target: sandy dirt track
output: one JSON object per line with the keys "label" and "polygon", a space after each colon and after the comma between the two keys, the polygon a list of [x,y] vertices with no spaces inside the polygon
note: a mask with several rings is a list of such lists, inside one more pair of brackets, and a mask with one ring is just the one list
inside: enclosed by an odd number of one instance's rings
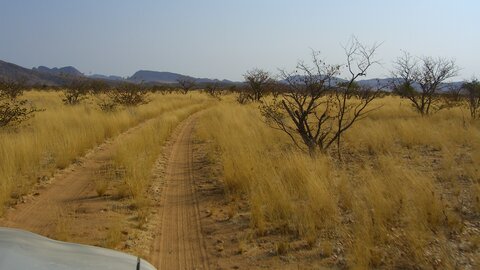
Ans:
{"label": "sandy dirt track", "polygon": [[209,269],[209,263],[201,228],[197,196],[194,185],[195,173],[193,166],[192,134],[196,117],[194,116],[187,119],[181,128],[173,143],[166,167],[165,176],[165,185],[162,192],[159,212],[161,220],[156,235],[150,255],[150,261],[159,269]]}
{"label": "sandy dirt track", "polygon": [[48,181],[49,183],[36,189],[33,196],[29,196],[30,199],[24,203],[18,204],[13,209],[9,209],[0,221],[0,226],[12,227],[26,230],[40,234],[49,237],[57,238],[58,228],[60,217],[65,215],[68,211],[85,208],[90,204],[100,202],[105,199],[98,196],[95,190],[95,184],[94,180],[100,169],[111,160],[114,152],[115,145],[123,141],[127,137],[154,119],[150,119],[139,124],[131,128],[112,139],[110,139],[91,150],[87,154],[65,169],[58,172]]}
{"label": "sandy dirt track", "polygon": [[[149,261],[159,269],[210,269],[205,240],[202,235],[201,220],[197,195],[194,181],[195,177],[194,161],[192,141],[193,131],[198,114],[194,114],[182,122],[173,133],[169,141],[169,148],[164,157],[165,161],[162,175],[154,177],[155,185],[159,186],[158,192],[150,195],[156,197],[157,202],[152,218],[155,222],[148,232],[152,237],[137,240],[145,243],[144,253]],[[108,230],[107,226],[113,212],[107,209],[109,204],[118,202],[108,197],[99,197],[95,190],[95,178],[101,168],[111,161],[115,152],[115,146],[122,143],[124,139],[149,122],[148,120],[107,141],[91,150],[83,157],[65,169],[58,171],[48,182],[34,190],[23,203],[19,203],[10,209],[6,213],[0,220],[0,226],[18,228],[37,233],[49,237],[58,239],[59,222],[68,219],[70,234],[68,240],[78,242],[98,245],[98,236],[91,235],[95,226]],[[93,230],[88,232],[90,225]]]}

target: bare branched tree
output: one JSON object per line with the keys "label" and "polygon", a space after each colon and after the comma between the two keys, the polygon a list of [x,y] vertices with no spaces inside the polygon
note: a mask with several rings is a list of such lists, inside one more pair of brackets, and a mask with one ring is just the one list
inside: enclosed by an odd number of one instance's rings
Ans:
{"label": "bare branched tree", "polygon": [[312,157],[316,152],[318,147],[321,151],[326,150],[334,140],[327,138],[333,129],[333,113],[331,112],[333,99],[329,92],[335,91],[331,83],[334,76],[338,74],[340,66],[329,66],[317,59],[316,54],[314,54],[313,61],[314,66],[312,69],[303,63],[299,63],[296,70],[292,72],[281,71],[281,76],[288,85],[288,90],[281,95],[280,99],[274,99],[272,103],[264,102],[261,108],[262,114],[270,125],[275,128],[284,131],[292,140],[296,146],[303,150],[305,145]]}
{"label": "bare branched tree", "polygon": [[91,91],[90,85],[90,81],[83,79],[73,79],[66,85],[66,89],[63,90],[64,97],[62,100],[64,104],[69,105],[75,105],[79,104],[82,100],[88,99],[88,95]]}
{"label": "bare branched tree", "polygon": [[36,107],[30,104],[28,100],[20,98],[23,92],[24,88],[21,84],[12,82],[0,82],[0,127],[2,127],[20,124],[22,122],[34,116],[35,112],[40,111]]}
{"label": "bare branched tree", "polygon": [[194,78],[188,77],[185,76],[178,79],[177,81],[180,87],[183,94],[186,94],[196,86],[196,83]]}
{"label": "bare branched tree", "polygon": [[447,108],[451,105],[442,98],[441,92],[444,87],[444,82],[450,78],[456,76],[459,69],[456,65],[454,60],[449,60],[442,58],[434,58],[430,57],[414,58],[408,53],[404,51],[403,55],[394,62],[394,70],[392,73],[393,77],[394,91],[401,96],[410,100],[415,110],[423,116],[429,115],[442,109]]}
{"label": "bare branched tree", "polygon": [[341,136],[357,121],[363,118],[375,108],[369,108],[369,104],[379,95],[379,89],[371,89],[360,86],[354,82],[361,76],[365,76],[368,69],[375,64],[374,55],[378,47],[375,43],[372,47],[365,47],[354,37],[345,48],[347,60],[346,68],[349,74],[349,79],[341,82],[336,78],[341,72],[341,65],[329,65],[319,59],[319,52],[312,52],[313,65],[309,66],[301,61],[294,72],[281,71],[281,76],[288,86],[281,95],[280,99],[275,98],[272,102],[264,102],[261,108],[262,114],[270,125],[274,128],[284,131],[300,149],[307,151],[311,156],[315,156],[318,150],[325,152],[331,145],[336,144],[340,158]]}
{"label": "bare branched tree", "polygon": [[249,98],[253,101],[260,101],[264,95],[268,90],[269,86],[274,82],[270,74],[266,71],[259,69],[255,68],[246,72],[244,75],[245,82],[248,87],[248,92]]}
{"label": "bare branched tree", "polygon": [[243,86],[236,87],[232,90],[237,93],[236,101],[241,104],[246,104],[253,101],[252,94],[251,96],[250,88],[246,85],[241,85]]}
{"label": "bare branched tree", "polygon": [[109,84],[106,82],[102,80],[90,80],[89,85],[90,86],[88,86],[91,92],[95,94],[96,93],[100,93],[108,91],[111,88]]}
{"label": "bare branched tree", "polygon": [[112,102],[119,105],[128,106],[136,106],[148,103],[149,102],[148,95],[148,91],[141,85],[129,83],[124,83],[111,90],[107,92],[107,94]]}
{"label": "bare branched tree", "polygon": [[205,87],[205,92],[209,95],[215,98],[220,99],[221,91],[220,86],[217,81],[212,83],[208,83]]}
{"label": "bare branched tree", "polygon": [[96,100],[96,104],[98,105],[99,109],[105,112],[112,112],[116,110],[119,104],[118,105],[114,99],[114,93],[113,95],[114,88],[106,83],[102,81],[94,81],[92,84],[92,93]]}
{"label": "bare branched tree", "polygon": [[112,95],[109,95],[110,91],[107,91],[103,93],[96,93],[95,96],[97,101],[97,105],[101,111],[106,112],[113,112],[117,110],[119,104],[118,104],[112,99]]}
{"label": "bare branched tree", "polygon": [[475,120],[476,119],[480,119],[480,83],[478,80],[474,79],[470,82],[464,83],[461,89],[465,92],[466,100],[467,107],[469,108],[471,119]]}
{"label": "bare branched tree", "polygon": [[283,82],[275,81],[271,83],[271,84],[269,87],[269,94],[270,94],[275,98],[277,98],[280,94],[288,92],[288,85],[287,85]]}

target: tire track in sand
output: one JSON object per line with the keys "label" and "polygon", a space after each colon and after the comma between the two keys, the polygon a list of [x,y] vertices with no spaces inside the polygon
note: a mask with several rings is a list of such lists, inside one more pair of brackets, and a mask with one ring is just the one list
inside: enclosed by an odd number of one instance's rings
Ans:
{"label": "tire track in sand", "polygon": [[7,210],[4,216],[0,220],[0,226],[12,227],[26,230],[50,237],[56,237],[59,216],[63,215],[65,210],[71,207],[77,208],[82,206],[82,202],[86,199],[98,197],[95,191],[95,184],[93,180],[101,167],[111,161],[114,153],[115,145],[122,142],[128,136],[157,118],[151,118],[136,125],[121,133],[115,137],[108,139],[103,143],[91,150],[77,162],[58,172],[49,181],[50,183],[44,188],[34,190],[37,194],[32,201],[16,205],[14,209]]}
{"label": "tire track in sand", "polygon": [[202,235],[197,195],[194,187],[195,172],[193,168],[193,158],[192,137],[196,116],[193,116],[186,119],[172,145],[170,155],[167,162],[165,172],[165,183],[163,187],[160,203],[160,220],[152,248],[150,254],[150,261],[159,269],[209,269],[209,262],[205,246],[205,241]]}

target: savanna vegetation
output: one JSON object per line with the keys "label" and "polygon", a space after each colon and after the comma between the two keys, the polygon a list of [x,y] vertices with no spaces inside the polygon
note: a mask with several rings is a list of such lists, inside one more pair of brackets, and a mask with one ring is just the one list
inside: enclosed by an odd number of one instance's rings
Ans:
{"label": "savanna vegetation", "polygon": [[[389,85],[367,86],[357,83],[376,62],[377,45],[365,46],[354,39],[345,47],[346,65],[328,65],[313,51],[311,63],[299,62],[294,71],[282,70],[278,78],[260,68],[246,71],[244,84],[226,87],[216,82],[201,86],[189,77],[178,79],[178,86],[151,86],[140,84],[122,84],[110,85],[97,81],[74,81],[60,91],[29,90],[17,84],[4,83],[0,84],[0,212],[30,191],[36,183],[67,167],[88,151],[108,139],[113,138],[132,127],[137,129],[115,146],[111,169],[116,178],[115,193],[119,198],[129,198],[137,214],[138,227],[142,228],[151,212],[149,191],[154,166],[174,128],[193,113],[204,110],[199,119],[195,135],[208,146],[209,155],[219,171],[214,176],[222,182],[231,212],[228,217],[232,220],[241,213],[250,223],[240,231],[245,240],[239,241],[239,253],[244,253],[246,241],[252,246],[273,242],[276,254],[318,262],[320,266],[339,268],[432,269],[456,269],[479,264],[480,228],[480,100],[479,83],[475,79],[456,89],[446,89],[446,82],[457,74],[458,68],[453,61],[440,58],[415,58],[406,53],[395,62],[394,79]],[[103,196],[111,184],[104,179],[95,183],[96,195]],[[111,233],[110,247],[114,247],[122,236],[120,226]],[[346,80],[337,79],[342,74],[347,74]]]}
{"label": "savanna vegetation", "polygon": [[[16,121],[16,125],[10,125],[0,130],[0,154],[1,158],[0,169],[0,209],[4,209],[4,205],[13,202],[29,191],[36,182],[49,177],[57,170],[66,167],[88,151],[105,140],[114,137],[125,130],[149,119],[156,118],[153,122],[146,125],[145,129],[150,129],[149,135],[153,141],[147,141],[144,129],[137,140],[146,139],[142,142],[149,148],[153,143],[158,148],[150,148],[149,151],[157,150],[149,155],[157,154],[162,142],[174,126],[189,113],[199,108],[192,105],[204,103],[205,97],[194,96],[149,94],[150,103],[139,106],[124,106],[120,109],[107,112],[97,105],[97,97],[90,95],[85,95],[78,104],[69,103],[65,104],[66,96],[65,92],[47,91],[27,91],[23,95],[14,98],[24,100],[14,106],[26,106],[22,121]],[[135,143],[133,139],[123,146],[128,147]],[[144,161],[142,165],[148,169],[151,165]],[[114,103],[117,107],[121,107],[123,103]],[[122,95],[122,100],[129,100]],[[28,113],[35,109],[36,113]],[[125,161],[121,165],[125,167]],[[9,96],[7,100],[13,99]]]}
{"label": "savanna vegetation", "polygon": [[[480,172],[477,165],[480,160],[480,122],[464,122],[465,112],[458,108],[441,112],[429,118],[423,117],[412,109],[408,101],[395,97],[384,97],[371,102],[378,108],[345,134],[341,160],[335,155],[336,150],[312,157],[295,147],[286,133],[268,127],[256,104],[240,105],[232,101],[209,110],[205,113],[198,131],[198,137],[213,143],[211,150],[221,166],[220,178],[224,182],[228,196],[234,205],[243,200],[248,201],[251,229],[244,232],[257,235],[260,239],[275,235],[282,238],[274,238],[282,253],[300,254],[299,250],[315,250],[325,266],[356,268],[455,268],[478,255],[480,240],[477,230],[480,206]],[[250,240],[257,243],[257,236]]]}
{"label": "savanna vegetation", "polygon": [[175,127],[183,120],[190,115],[209,106],[208,102],[204,103],[201,97],[196,96],[196,102],[177,107],[173,110],[167,111],[151,121],[132,136],[123,141],[121,145],[117,147],[114,156],[114,163],[115,171],[120,172],[121,178],[124,184],[117,187],[117,194],[121,197],[127,197],[132,198],[134,206],[138,213],[139,226],[142,226],[149,214],[149,197],[147,193],[152,177],[152,170],[155,162],[159,157],[163,148],[164,144]]}
{"label": "savanna vegetation", "polygon": [[[474,80],[456,88],[448,88],[445,82],[457,74],[458,68],[452,60],[431,57],[415,58],[406,53],[395,64],[394,79],[387,85],[367,86],[356,83],[376,62],[376,45],[366,47],[354,39],[345,47],[346,65],[328,65],[313,51],[312,63],[299,62],[294,72],[281,70],[282,84],[273,83],[272,75],[257,68],[245,74],[246,86],[238,93],[235,101],[231,98],[205,113],[198,130],[198,137],[212,145],[210,151],[219,167],[217,177],[223,181],[230,204],[232,224],[238,223],[236,216],[248,216],[249,229],[243,229],[243,240],[239,241],[239,253],[245,252],[245,240],[257,248],[273,242],[277,255],[292,256],[297,263],[315,260],[322,266],[358,269],[445,269],[468,268],[478,264],[480,241],[478,231],[480,203],[480,123],[478,119],[478,82]],[[348,77],[342,81],[337,78],[343,71]],[[305,258],[306,251],[314,257]]]}

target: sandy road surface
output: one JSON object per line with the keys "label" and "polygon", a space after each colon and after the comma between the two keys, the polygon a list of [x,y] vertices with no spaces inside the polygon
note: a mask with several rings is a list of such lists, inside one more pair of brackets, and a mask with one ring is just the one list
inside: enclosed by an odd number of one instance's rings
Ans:
{"label": "sandy road surface", "polygon": [[177,136],[174,140],[169,158],[167,164],[165,176],[165,186],[163,187],[162,196],[160,204],[160,211],[161,219],[150,255],[150,262],[159,269],[209,269],[208,257],[205,248],[205,242],[201,232],[200,217],[198,207],[197,196],[194,185],[195,173],[193,166],[192,134],[196,117],[194,116],[187,119]]}
{"label": "sandy road surface", "polygon": [[[179,125],[179,131],[173,134],[171,147],[162,181],[163,185],[160,194],[159,208],[157,213],[159,222],[154,231],[155,236],[149,254],[149,261],[159,269],[210,269],[204,239],[202,234],[197,196],[194,185],[195,173],[193,166],[193,158],[192,135],[197,115],[192,115]],[[46,236],[55,238],[58,228],[59,216],[67,209],[77,209],[89,204],[93,200],[100,199],[95,191],[95,184],[93,180],[101,167],[111,160],[116,144],[121,143],[123,139],[148,122],[146,121],[93,149],[76,163],[59,172],[51,179],[49,184],[37,191],[35,196],[25,203],[19,204],[6,212],[5,216],[0,219],[0,226],[19,228]],[[75,227],[80,224],[71,224]]]}
{"label": "sandy road surface", "polygon": [[36,196],[33,196],[28,202],[16,205],[14,209],[9,209],[4,216],[0,220],[0,226],[12,227],[26,230],[46,236],[55,238],[58,228],[59,217],[65,214],[64,212],[71,208],[82,208],[84,204],[88,204],[94,200],[103,200],[96,193],[94,180],[102,166],[103,166],[112,159],[114,151],[116,145],[142,127],[155,119],[150,119],[139,124],[131,128],[114,138],[108,140],[90,151],[76,162],[65,169],[57,172],[53,178],[48,181],[51,183],[35,191]]}

